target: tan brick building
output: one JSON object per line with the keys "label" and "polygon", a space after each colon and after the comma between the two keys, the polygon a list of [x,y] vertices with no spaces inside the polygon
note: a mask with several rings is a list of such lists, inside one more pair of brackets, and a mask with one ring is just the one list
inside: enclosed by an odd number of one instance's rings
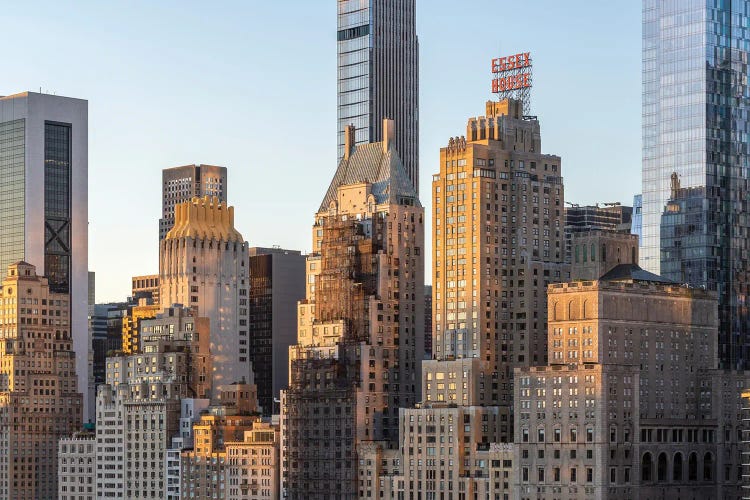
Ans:
{"label": "tan brick building", "polygon": [[[433,358],[437,360],[460,358],[478,358],[485,378],[475,404],[503,405],[508,416],[512,405],[512,376],[514,367],[544,363],[546,359],[546,312],[545,289],[548,283],[568,280],[568,268],[564,261],[563,209],[564,195],[560,156],[542,154],[540,126],[536,117],[523,117],[521,103],[513,100],[486,103],[486,116],[468,119],[465,137],[452,138],[440,153],[440,173],[433,176]],[[510,441],[513,434],[509,417],[501,425],[502,441]]]}
{"label": "tan brick building", "polygon": [[70,326],[70,295],[51,292],[47,278],[36,275],[36,266],[20,261],[9,266],[0,291],[0,410],[0,498],[17,499],[55,498],[58,493],[57,471],[58,440],[78,430],[81,424],[82,412],[82,396],[77,387],[75,354],[73,350]]}
{"label": "tan brick building", "polygon": [[354,129],[347,129],[346,151],[315,218],[313,229],[313,253],[307,262],[308,280],[306,301],[300,302],[298,316],[298,344],[290,350],[290,388],[285,395],[284,418],[286,423],[285,484],[289,498],[350,498],[358,493],[356,446],[365,441],[379,441],[386,447],[398,444],[399,408],[412,406],[420,390],[420,367],[424,351],[423,298],[424,268],[424,212],[394,145],[393,121],[385,120],[383,142],[354,146]]}

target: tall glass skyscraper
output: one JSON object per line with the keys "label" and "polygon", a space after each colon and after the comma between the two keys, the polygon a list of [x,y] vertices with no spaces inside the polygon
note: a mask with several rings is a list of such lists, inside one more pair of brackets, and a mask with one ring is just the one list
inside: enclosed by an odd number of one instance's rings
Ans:
{"label": "tall glass skyscraper", "polygon": [[[750,368],[750,350],[748,304],[750,273],[748,206],[748,112],[750,105],[748,88],[749,0],[687,0],[677,1],[643,0],[643,235],[641,251],[641,266],[652,272],[669,271],[671,278],[719,292],[719,362],[726,368]],[[678,181],[682,192],[690,192],[690,207],[700,206],[706,212],[704,217],[683,216],[676,211],[680,203],[667,204],[672,194],[671,186]],[[683,266],[671,262],[681,254],[661,242],[661,235],[668,236],[671,246],[676,236],[690,232],[690,261]],[[698,227],[680,228],[680,224],[694,224],[699,221]],[[662,231],[662,222],[670,225],[669,231]],[[693,199],[699,192],[705,198],[701,201]]]}
{"label": "tall glass skyscraper", "polygon": [[347,125],[355,125],[355,143],[359,144],[383,141],[382,125],[384,117],[395,121],[395,145],[414,187],[418,188],[418,41],[416,34],[416,0],[338,0],[338,31],[337,35],[338,67],[338,163],[344,157],[344,130]]}

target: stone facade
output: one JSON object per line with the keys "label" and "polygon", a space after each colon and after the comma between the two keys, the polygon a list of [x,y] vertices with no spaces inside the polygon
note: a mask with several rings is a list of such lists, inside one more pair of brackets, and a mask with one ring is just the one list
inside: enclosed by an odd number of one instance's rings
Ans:
{"label": "stone facade", "polygon": [[96,447],[95,434],[90,432],[81,432],[70,437],[59,439],[58,448],[58,500],[94,500],[96,496],[96,484],[95,480],[96,470]]}
{"label": "stone facade", "polygon": [[[248,246],[234,226],[234,209],[214,198],[205,197],[178,204],[175,209],[175,224],[160,243],[159,292],[161,304],[165,307],[176,303],[197,309],[197,314],[210,320],[211,342],[210,347],[214,362],[213,388],[244,380],[252,384],[252,370],[248,355],[248,312],[247,301],[249,285],[248,266]],[[243,299],[246,305],[239,305]]]}
{"label": "stone facade", "polygon": [[[513,368],[541,363],[546,361],[546,312],[545,289],[548,284],[568,280],[568,267],[564,262],[563,208],[564,194],[560,157],[541,153],[540,125],[536,119],[522,116],[521,103],[513,100],[486,103],[486,116],[469,119],[465,137],[452,138],[440,153],[440,173],[433,176],[433,353],[434,359],[477,358],[483,362],[479,368],[486,378],[477,404],[505,405],[507,413],[512,405]],[[511,421],[506,421],[501,428],[504,442],[512,439]]]}
{"label": "stone facade", "polygon": [[399,434],[399,408],[412,406],[420,392],[420,367],[424,350],[424,266],[424,212],[393,144],[393,122],[385,120],[383,142],[354,146],[354,130],[347,129],[347,149],[316,217],[313,232],[313,253],[308,259],[308,285],[306,299],[300,303],[298,313],[298,341],[290,352],[290,387],[285,396],[285,475],[284,483],[289,498],[332,498],[357,496],[357,447],[360,442],[379,441],[386,447],[396,447]]}
{"label": "stone facade", "polygon": [[81,422],[83,402],[76,376],[77,369],[71,329],[69,293],[52,293],[47,278],[36,275],[36,266],[20,261],[9,266],[0,291],[0,359],[0,498],[54,498],[58,493],[57,469],[58,440],[78,430]]}
{"label": "stone facade", "polygon": [[[589,269],[605,260],[604,273],[598,280],[549,285],[548,296],[549,326],[549,364],[516,371],[515,403],[516,499],[647,499],[707,499],[736,498],[740,493],[740,389],[749,377],[747,373],[718,370],[717,338],[718,320],[716,294],[671,283],[631,264],[632,252],[625,252],[626,264],[612,257],[620,247],[617,235],[600,235],[588,253]],[[576,244],[589,248],[591,237],[584,235]],[[623,248],[631,248],[636,238],[629,237]]]}

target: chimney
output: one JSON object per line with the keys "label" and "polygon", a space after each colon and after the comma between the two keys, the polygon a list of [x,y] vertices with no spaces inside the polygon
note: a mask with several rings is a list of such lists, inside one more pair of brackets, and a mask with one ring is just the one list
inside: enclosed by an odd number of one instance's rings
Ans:
{"label": "chimney", "polygon": [[395,131],[394,120],[386,118],[383,121],[383,152],[387,153],[391,143],[394,141],[395,135]]}
{"label": "chimney", "polygon": [[352,124],[346,126],[344,131],[345,139],[344,159],[347,160],[349,159],[355,145],[355,126]]}

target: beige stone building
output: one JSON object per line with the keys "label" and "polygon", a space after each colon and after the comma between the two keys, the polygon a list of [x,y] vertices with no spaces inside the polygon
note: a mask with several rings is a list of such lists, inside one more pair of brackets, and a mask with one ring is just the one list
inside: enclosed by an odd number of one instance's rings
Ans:
{"label": "beige stone building", "polygon": [[81,432],[59,440],[58,451],[58,500],[94,500],[96,496],[96,484],[95,480],[96,472],[96,438],[94,432]]}
{"label": "beige stone building", "polygon": [[354,128],[347,129],[345,154],[316,215],[312,233],[314,252],[307,261],[307,297],[298,307],[298,343],[290,351],[290,387],[285,396],[285,440],[289,447],[285,457],[285,485],[288,498],[350,498],[358,494],[356,445],[376,440],[386,447],[397,447],[399,427],[399,408],[412,406],[420,392],[420,372],[424,349],[424,253],[424,211],[394,146],[393,121],[385,120],[383,142],[354,146]]}
{"label": "beige stone building", "polygon": [[226,500],[276,500],[280,498],[279,427],[266,422],[255,421],[250,430],[246,430],[242,439],[226,443],[227,466],[226,475]]}
{"label": "beige stone building", "polygon": [[225,445],[227,441],[236,441],[243,438],[245,430],[250,429],[258,417],[250,415],[242,415],[231,409],[221,406],[214,406],[209,408],[208,413],[201,416],[200,420],[193,425],[193,432],[194,444],[192,449],[183,450],[181,464],[182,469],[181,480],[181,492],[182,498],[226,498],[227,490],[226,480],[227,456]]}
{"label": "beige stone building", "polygon": [[602,274],[598,279],[550,285],[548,292],[549,332],[549,363],[544,366],[517,369],[515,393],[516,499],[647,499],[711,499],[736,498],[739,494],[739,390],[748,374],[717,371],[717,301],[714,293],[675,284],[637,267],[637,238],[601,232],[574,236],[573,249],[579,248],[580,262],[573,264],[574,276],[587,276],[597,267]]}
{"label": "beige stone building", "polygon": [[36,275],[36,266],[20,261],[9,266],[0,291],[0,414],[0,498],[19,499],[54,498],[58,495],[57,471],[58,440],[79,430],[82,413],[82,396],[77,387],[76,360],[72,345],[69,295],[51,292],[47,278]]}
{"label": "beige stone building", "polygon": [[274,500],[279,499],[279,428],[261,420],[257,412],[257,395],[248,384],[236,384],[223,389],[223,404],[211,406],[193,426],[193,446],[181,452],[181,498],[196,498]]}
{"label": "beige stone building", "polygon": [[217,387],[244,380],[252,383],[252,370],[248,355],[248,246],[234,226],[234,209],[216,198],[204,197],[175,205],[175,223],[160,243],[159,294],[162,307],[178,304],[197,309],[197,314],[210,320],[211,342],[210,348],[214,359],[213,386]]}
{"label": "beige stone building", "polygon": [[546,310],[545,289],[548,284],[568,280],[568,268],[564,261],[563,209],[564,195],[560,156],[542,154],[540,126],[537,118],[522,116],[522,103],[512,100],[486,103],[486,116],[469,119],[465,137],[452,138],[440,153],[440,172],[433,176],[433,359],[475,358],[482,361],[477,367],[485,376],[476,404],[503,405],[506,417],[501,427],[503,442],[512,439],[511,415],[513,368],[543,363],[546,359]]}

